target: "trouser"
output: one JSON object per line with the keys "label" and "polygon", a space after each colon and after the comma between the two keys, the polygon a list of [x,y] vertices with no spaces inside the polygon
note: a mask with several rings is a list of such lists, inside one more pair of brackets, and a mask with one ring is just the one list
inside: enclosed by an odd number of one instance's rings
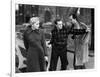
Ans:
{"label": "trouser", "polygon": [[28,69],[26,67],[24,68],[18,69],[22,72],[28,72],[26,70]]}
{"label": "trouser", "polygon": [[52,48],[51,58],[50,62],[50,66],[49,71],[55,71],[57,66],[58,59],[60,56],[61,64],[61,70],[66,70],[67,64],[68,66],[67,54],[66,50],[61,49],[63,50],[58,50],[54,48]]}

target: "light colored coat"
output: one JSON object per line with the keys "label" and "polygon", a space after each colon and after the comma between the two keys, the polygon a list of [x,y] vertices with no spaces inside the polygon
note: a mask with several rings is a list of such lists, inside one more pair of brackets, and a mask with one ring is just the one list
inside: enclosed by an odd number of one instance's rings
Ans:
{"label": "light colored coat", "polygon": [[89,56],[88,58],[89,52],[89,51],[88,47],[89,49],[88,45],[90,37],[90,32],[91,31],[87,30],[87,33],[83,35],[76,35],[76,39],[74,40],[75,48],[75,61],[76,59],[75,65],[82,65],[87,62],[88,62],[88,60]]}

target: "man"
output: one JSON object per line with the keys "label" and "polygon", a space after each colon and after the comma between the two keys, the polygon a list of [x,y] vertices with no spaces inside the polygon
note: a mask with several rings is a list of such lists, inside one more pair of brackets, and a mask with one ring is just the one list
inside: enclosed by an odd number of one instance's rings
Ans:
{"label": "man", "polygon": [[[76,17],[75,16],[76,15],[71,16],[71,19],[70,17],[72,26],[70,27],[65,27],[63,24],[62,20],[60,19],[56,19],[55,22],[56,25],[52,31],[52,35],[51,42],[50,42],[52,45],[52,50],[51,57],[50,66],[49,70],[51,71],[55,71],[56,70],[58,58],[60,57],[61,63],[61,70],[66,70],[68,64],[67,55],[67,39],[69,34],[73,34],[73,37],[71,38],[74,38],[74,35],[81,35],[85,33],[86,33],[85,29],[79,29],[78,30],[79,26],[74,19],[73,21],[72,18],[72,17]],[[75,27],[77,27],[77,29],[72,29]]]}
{"label": "man", "polygon": [[67,64],[68,66],[67,53],[67,44],[68,32],[70,31],[69,27],[68,30],[63,24],[62,20],[60,19],[56,19],[55,22],[56,26],[54,28],[51,33],[52,33],[52,36],[50,44],[52,44],[52,50],[51,57],[50,66],[49,70],[51,71],[55,71],[57,66],[58,59],[60,56],[61,64],[61,70],[66,70]]}

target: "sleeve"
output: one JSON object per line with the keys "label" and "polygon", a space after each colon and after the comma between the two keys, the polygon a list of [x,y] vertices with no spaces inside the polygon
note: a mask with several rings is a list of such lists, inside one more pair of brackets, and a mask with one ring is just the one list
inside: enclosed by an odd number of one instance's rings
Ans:
{"label": "sleeve", "polygon": [[51,39],[49,43],[49,44],[53,44],[54,40],[53,30],[52,32],[51,30]]}
{"label": "sleeve", "polygon": [[78,35],[82,35],[87,33],[85,29],[74,29],[69,33],[73,34],[72,39],[75,39],[75,36]]}
{"label": "sleeve", "polygon": [[87,32],[86,37],[84,39],[84,43],[89,43],[90,37],[90,32]]}
{"label": "sleeve", "polygon": [[[79,24],[76,20],[73,24],[72,22],[72,26],[73,28],[71,28],[70,33],[71,34],[78,35],[85,34],[86,33],[86,29],[80,29],[80,27],[78,27],[82,24],[81,23]],[[75,26],[76,28],[75,30],[74,28]],[[85,24],[84,26],[86,27]]]}
{"label": "sleeve", "polygon": [[66,27],[67,33],[68,34],[73,34],[72,29],[73,31],[74,25],[70,26],[72,27]]}
{"label": "sleeve", "polygon": [[84,29],[72,29],[70,32],[70,34],[79,35],[87,33],[86,32],[86,30]]}
{"label": "sleeve", "polygon": [[24,47],[25,45],[26,51],[29,47],[29,46],[26,35],[26,32],[24,32],[23,37]]}
{"label": "sleeve", "polygon": [[43,46],[45,56],[48,56],[48,54],[47,50],[45,37],[44,32],[42,32],[42,48]]}

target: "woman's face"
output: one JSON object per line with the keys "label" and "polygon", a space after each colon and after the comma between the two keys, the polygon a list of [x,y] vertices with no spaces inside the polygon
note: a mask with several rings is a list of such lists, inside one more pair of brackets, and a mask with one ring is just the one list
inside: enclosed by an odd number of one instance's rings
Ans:
{"label": "woman's face", "polygon": [[73,21],[74,23],[75,19],[73,19],[72,14],[69,18],[72,23]]}
{"label": "woman's face", "polygon": [[39,21],[36,21],[36,22],[32,24],[32,28],[37,29],[39,28]]}

